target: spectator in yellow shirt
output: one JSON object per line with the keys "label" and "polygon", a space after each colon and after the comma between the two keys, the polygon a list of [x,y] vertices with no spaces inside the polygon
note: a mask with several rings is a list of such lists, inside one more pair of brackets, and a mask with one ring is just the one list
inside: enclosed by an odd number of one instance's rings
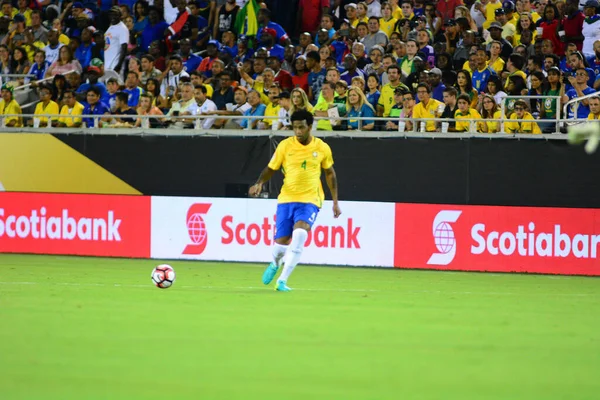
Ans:
{"label": "spectator in yellow shirt", "polygon": [[13,86],[4,85],[1,90],[1,94],[2,98],[0,101],[0,115],[14,115],[5,119],[5,126],[10,127],[22,127],[23,125],[22,117],[20,116],[22,113],[21,107],[13,97]]}
{"label": "spectator in yellow shirt", "polygon": [[29,7],[29,0],[18,0],[18,13],[24,16],[25,20],[26,26],[31,26],[31,15],[32,11]]}
{"label": "spectator in yellow shirt", "polygon": [[17,13],[18,15],[18,10],[13,7],[11,1],[4,0],[1,5],[1,8],[0,17],[9,16],[12,20]]}
{"label": "spectator in yellow shirt", "polygon": [[[413,119],[430,118],[435,118],[440,116],[445,107],[444,103],[431,98],[431,87],[425,83],[420,83],[417,87],[417,95],[420,102],[414,107],[412,115]],[[423,122],[425,123],[425,132],[435,132],[437,128],[435,121],[423,121],[418,127],[420,132],[422,131],[421,127]]]}
{"label": "spectator in yellow shirt", "polygon": [[[505,128],[507,133],[516,133],[537,134],[541,134],[541,131],[533,116],[527,111],[527,103],[522,100],[516,100],[514,108],[514,112],[511,116],[509,122],[506,122]],[[513,121],[515,120],[526,120],[524,121]]]}
{"label": "spectator in yellow shirt", "polygon": [[[333,108],[337,107],[334,102],[335,84],[328,82],[324,82],[321,91],[323,98],[319,100],[311,112],[317,117],[328,117],[329,115],[328,109]],[[317,122],[317,130],[325,130],[329,131],[333,130],[332,123],[331,125],[330,119],[322,119]]]}
{"label": "spectator in yellow shirt", "polygon": [[[47,87],[42,87],[39,92],[40,98],[40,102],[36,106],[34,114],[35,115],[34,120],[36,117],[39,122],[39,127],[46,127],[51,119],[53,125],[58,120],[58,116],[52,117],[47,117],[47,115],[59,115],[59,108],[58,104],[51,99],[52,95],[51,93],[51,89]],[[33,121],[30,123],[33,124]]]}
{"label": "spectator in yellow shirt", "polygon": [[481,116],[477,110],[470,108],[471,100],[467,94],[460,94],[457,99],[457,104],[458,108],[455,113],[454,117],[456,121],[456,132],[468,132],[481,131]]}
{"label": "spectator in yellow shirt", "polygon": [[395,17],[394,19],[392,7],[389,3],[385,3],[381,5],[382,17],[380,20],[380,28],[389,38],[394,31],[396,24],[398,20]]}
{"label": "spectator in yellow shirt", "polygon": [[493,95],[487,94],[482,96],[481,107],[481,115],[484,120],[488,119],[491,121],[484,121],[481,125],[481,132],[486,133],[495,133],[500,131],[500,126],[501,112],[498,105],[494,99]]}
{"label": "spectator in yellow shirt", "polygon": [[63,96],[63,100],[65,104],[62,108],[60,112],[61,117],[58,120],[54,125],[60,127],[79,127],[82,125],[82,121],[81,116],[84,110],[84,106],[76,100],[75,94],[73,90],[66,90]]}
{"label": "spectator in yellow shirt", "polygon": [[[279,96],[281,92],[280,88],[277,84],[273,84],[269,89],[268,97],[269,99],[265,112],[265,117],[278,117],[280,108],[279,101]],[[272,129],[273,124],[277,123],[278,119],[274,118],[267,118],[262,121],[264,125],[264,129]]]}
{"label": "spectator in yellow shirt", "polygon": [[589,104],[590,112],[588,116],[589,121],[590,120],[600,120],[600,96],[597,96],[589,98]]}

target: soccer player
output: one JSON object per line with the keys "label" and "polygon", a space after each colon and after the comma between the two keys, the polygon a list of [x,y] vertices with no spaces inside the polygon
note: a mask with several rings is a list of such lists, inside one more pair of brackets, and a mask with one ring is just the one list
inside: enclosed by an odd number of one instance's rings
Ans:
{"label": "soccer player", "polygon": [[272,252],[273,262],[267,267],[261,279],[266,286],[272,281],[281,265],[283,264],[283,270],[276,283],[276,291],[290,291],[287,280],[298,263],[310,230],[323,203],[324,194],[320,179],[322,168],[325,172],[326,180],[333,199],[333,213],[335,218],[342,214],[338,202],[338,186],[331,149],[327,144],[320,139],[311,135],[311,131],[314,120],[312,114],[305,110],[299,110],[292,113],[291,120],[294,136],[281,141],[268,165],[262,172],[256,183],[249,190],[250,195],[256,197],[260,194],[263,185],[271,178],[275,171],[281,169],[284,174],[284,183],[278,198],[275,241]]}

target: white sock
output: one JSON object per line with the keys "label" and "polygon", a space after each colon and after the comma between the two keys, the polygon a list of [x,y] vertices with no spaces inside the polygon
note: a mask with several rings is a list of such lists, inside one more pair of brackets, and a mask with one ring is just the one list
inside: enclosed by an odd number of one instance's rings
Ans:
{"label": "white sock", "polygon": [[292,234],[292,240],[288,248],[284,258],[284,267],[282,272],[278,280],[286,281],[289,277],[298,263],[304,247],[304,245],[308,237],[308,232],[303,229],[295,229]]}
{"label": "white sock", "polygon": [[286,251],[288,247],[287,245],[283,245],[276,243],[274,243],[272,250],[273,263],[279,267],[280,266]]}

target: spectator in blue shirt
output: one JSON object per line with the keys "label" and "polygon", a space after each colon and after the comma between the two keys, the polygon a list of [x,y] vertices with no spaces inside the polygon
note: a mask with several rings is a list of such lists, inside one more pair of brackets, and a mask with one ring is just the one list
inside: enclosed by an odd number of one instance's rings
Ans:
{"label": "spectator in blue shirt", "polygon": [[157,40],[160,41],[164,39],[164,35],[165,31],[169,26],[165,21],[161,21],[159,11],[155,8],[151,6],[149,10],[148,17],[149,22],[148,24],[141,33],[140,48],[142,52],[148,52],[149,47],[152,42]]}
{"label": "spectator in blue shirt", "polygon": [[122,91],[128,95],[128,106],[133,108],[137,107],[140,99],[141,94],[143,93],[143,89],[139,87],[139,78],[137,73],[133,71],[129,71],[126,76],[125,87]]}
{"label": "spectator in blue shirt", "polygon": [[256,38],[257,42],[260,43],[262,34],[264,33],[262,28],[270,28],[275,30],[276,34],[276,43],[286,45],[290,43],[289,37],[285,31],[280,25],[276,23],[271,21],[271,12],[265,8],[260,8],[257,14],[257,21],[260,25]]}
{"label": "spectator in blue shirt", "polygon": [[191,52],[191,42],[188,38],[180,40],[180,53],[184,67],[184,71],[190,73],[193,71],[197,70],[199,66],[203,59],[201,56],[196,55]]}
{"label": "spectator in blue shirt", "polygon": [[[87,103],[83,111],[83,115],[92,115],[96,116],[109,115],[110,113],[108,106],[100,102],[100,92],[97,87],[92,87],[88,89],[86,97]],[[90,128],[94,127],[94,118],[88,117],[82,119],[83,123],[86,127]],[[98,118],[98,127],[101,127],[103,121],[107,121],[106,119]]]}
{"label": "spectator in blue shirt", "polygon": [[[595,92],[595,90],[587,85],[587,83],[589,76],[585,67],[576,68],[575,76],[569,76],[568,79],[573,89],[568,90],[565,94],[562,99],[563,104],[575,98],[584,96]],[[581,101],[578,105],[576,118],[581,119],[586,119],[590,113],[589,104],[589,99]],[[569,106],[568,118],[574,118],[573,106]]]}
{"label": "spectator in blue shirt", "polygon": [[[33,80],[40,80],[44,78],[47,70],[50,65],[45,59],[45,52],[42,50],[36,50],[34,57],[34,63],[29,70],[28,74],[36,76]],[[28,77],[25,82],[28,83],[30,79]]]}
{"label": "spectator in blue shirt", "polygon": [[439,101],[443,102],[443,93],[446,88],[446,86],[441,82],[442,74],[441,70],[438,68],[433,68],[428,71],[428,82],[432,89],[432,93],[431,97]]}
{"label": "spectator in blue shirt", "polygon": [[359,120],[353,118],[370,118],[375,116],[374,110],[367,100],[362,90],[358,87],[350,86],[348,92],[346,108],[348,110],[347,115],[349,119],[348,126],[348,130],[358,130],[360,126],[360,130],[373,130],[374,126],[374,120]]}
{"label": "spectator in blue shirt", "polygon": [[81,37],[81,43],[75,51],[75,57],[79,62],[84,70],[89,66],[92,58],[93,47],[96,45],[92,42],[93,36],[93,32],[88,28],[83,30]]}
{"label": "spectator in blue shirt", "polygon": [[80,85],[76,92],[78,95],[78,99],[83,100],[84,96],[87,96],[88,90],[95,86],[99,92],[102,99],[106,94],[106,88],[104,84],[98,81],[101,74],[101,71],[99,67],[91,66],[93,67],[88,67],[86,74],[87,82]]}
{"label": "spectator in blue shirt", "polygon": [[[248,93],[247,101],[251,108],[244,112],[244,116],[264,116],[266,108],[266,106],[261,103],[260,95],[257,91],[253,90]],[[257,127],[261,119],[245,119],[241,121],[240,126],[244,129],[261,129]]]}

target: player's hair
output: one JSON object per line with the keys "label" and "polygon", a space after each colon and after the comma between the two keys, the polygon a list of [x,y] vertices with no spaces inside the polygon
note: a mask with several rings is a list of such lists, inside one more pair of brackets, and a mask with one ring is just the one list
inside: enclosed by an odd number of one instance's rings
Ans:
{"label": "player's hair", "polygon": [[304,109],[299,109],[301,110],[294,111],[291,115],[290,121],[293,123],[295,121],[306,121],[306,122],[308,126],[312,126],[314,119],[313,114],[308,111]]}
{"label": "player's hair", "polygon": [[115,98],[123,102],[127,103],[128,101],[128,97],[129,97],[128,93],[122,92],[124,91],[120,91],[115,94]]}
{"label": "player's hair", "polygon": [[369,17],[368,21],[373,20],[377,21],[378,25],[379,23],[379,18],[375,16],[370,16],[372,17]]}
{"label": "player's hair", "polygon": [[132,74],[136,76],[136,78],[139,78],[137,72],[133,71],[128,71],[126,75],[126,77],[127,77]]}
{"label": "player's hair", "polygon": [[337,72],[338,75],[340,75],[340,71],[335,67],[330,67],[326,70],[328,71],[326,72],[333,71]]}
{"label": "player's hair", "polygon": [[155,58],[151,55],[149,54],[145,54],[141,56],[141,60],[145,59],[149,62],[155,62]]}
{"label": "player's hair", "polygon": [[199,90],[203,92],[201,93],[207,94],[207,90],[205,86],[201,84],[200,85],[196,85],[195,84],[194,89],[199,89]]}

